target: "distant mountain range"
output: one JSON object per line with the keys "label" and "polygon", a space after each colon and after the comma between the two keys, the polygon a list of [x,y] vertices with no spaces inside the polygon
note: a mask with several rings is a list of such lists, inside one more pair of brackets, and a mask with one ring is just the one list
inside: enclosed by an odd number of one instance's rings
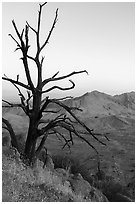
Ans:
{"label": "distant mountain range", "polygon": [[77,107],[83,110],[82,111],[75,111],[75,114],[81,119],[90,127],[96,129],[115,129],[132,128],[134,127],[135,117],[135,92],[126,93],[119,95],[112,96],[107,94],[96,91],[92,91],[83,95],[82,96],[67,100],[63,103],[71,107]]}
{"label": "distant mountain range", "polygon": [[[80,97],[76,97],[71,99],[65,100],[62,102],[64,103],[70,107],[77,107],[83,110],[81,111],[74,110],[74,113],[90,127],[94,128],[95,129],[119,129],[131,127],[132,128],[134,127],[135,117],[135,92],[126,93],[119,95],[112,96],[107,94],[96,91],[91,91],[93,92],[86,93]],[[3,108],[3,114],[8,112],[8,113],[16,115],[24,116],[22,109],[18,108]],[[52,103],[49,107],[49,109],[55,109],[60,108]],[[49,118],[53,117],[53,114],[45,114],[46,118]]]}

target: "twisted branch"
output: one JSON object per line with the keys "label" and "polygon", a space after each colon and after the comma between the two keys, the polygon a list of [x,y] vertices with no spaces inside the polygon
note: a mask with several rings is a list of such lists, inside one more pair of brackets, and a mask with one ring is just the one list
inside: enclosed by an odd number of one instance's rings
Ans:
{"label": "twisted branch", "polygon": [[42,91],[42,93],[46,93],[52,91],[54,89],[58,89],[64,91],[72,89],[75,87],[75,83],[71,80],[69,80],[72,84],[72,86],[64,88],[59,86],[54,86],[44,91]]}

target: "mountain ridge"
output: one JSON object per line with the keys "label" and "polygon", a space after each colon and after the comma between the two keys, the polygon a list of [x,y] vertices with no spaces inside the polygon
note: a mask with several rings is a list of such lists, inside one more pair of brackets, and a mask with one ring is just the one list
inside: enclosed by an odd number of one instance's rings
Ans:
{"label": "mountain ridge", "polygon": [[[100,129],[107,129],[105,130],[113,129],[117,129],[130,128],[134,129],[135,113],[135,94],[134,92],[119,94],[121,95],[116,95],[112,96],[98,91],[94,91],[83,94],[82,96],[81,96],[61,101],[65,104],[70,107],[76,107],[83,110],[82,111],[74,110],[73,110],[75,115],[84,122],[91,128],[99,130]],[[22,116],[26,121],[28,123],[27,117],[21,108],[17,107],[3,107],[2,112],[3,110],[3,117],[13,120],[14,119],[16,120],[18,116]],[[42,117],[45,119],[51,119],[56,117],[56,115],[51,113],[47,113]],[[55,104],[49,104],[48,109],[51,110],[60,110],[60,107]],[[71,115],[66,111],[62,109],[62,113],[64,113],[69,116]],[[19,122],[21,118],[18,118]],[[60,111],[59,114],[61,113]]]}
{"label": "mountain ridge", "polygon": [[116,95],[112,96],[101,92],[95,91],[91,91],[93,92],[88,92],[83,95],[82,96],[67,100],[64,102],[69,106],[75,106],[84,110],[85,115],[85,117],[87,113],[87,116],[104,115],[122,115],[120,116],[129,115],[127,114],[132,115],[134,116],[135,106],[135,93],[133,92],[125,93],[118,95]]}

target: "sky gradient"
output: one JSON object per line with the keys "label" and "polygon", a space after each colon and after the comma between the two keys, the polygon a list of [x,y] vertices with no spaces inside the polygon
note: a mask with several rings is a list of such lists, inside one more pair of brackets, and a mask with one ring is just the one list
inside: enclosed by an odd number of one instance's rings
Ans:
{"label": "sky gradient", "polygon": [[[41,30],[41,44],[47,36],[52,24],[55,14],[56,8],[59,8],[59,12],[58,21],[47,46],[45,48],[42,53],[46,57],[43,66],[43,78],[52,76],[54,74],[58,71],[60,71],[59,76],[72,72],[86,69],[90,75],[83,74],[72,77],[70,77],[76,84],[74,90],[67,91],[66,93],[58,90],[52,91],[50,94],[51,97],[65,96],[67,95],[78,96],[90,91],[97,90],[111,95],[134,91],[135,89],[135,30],[135,19],[134,2],[112,3],[99,3],[92,2],[84,3],[56,2],[54,3],[50,2],[43,8]],[[38,3],[30,3],[4,2],[2,6],[2,40],[3,46],[2,55],[2,67],[3,73],[15,80],[18,73],[20,76],[20,80],[26,82],[23,65],[20,59],[21,55],[21,51],[13,52],[16,48],[16,43],[7,35],[10,33],[16,37],[16,35],[11,22],[13,18],[21,32],[21,31],[25,24],[26,20],[35,28],[37,24],[37,16],[39,8]],[[3,82],[3,99],[8,100],[16,100],[18,97],[18,93],[14,86],[8,82]],[[30,29],[30,55],[34,56],[35,52],[35,36]],[[30,70],[35,83],[37,73],[36,68],[32,62],[30,62]],[[57,84],[65,87],[70,85],[67,79],[60,83]]]}

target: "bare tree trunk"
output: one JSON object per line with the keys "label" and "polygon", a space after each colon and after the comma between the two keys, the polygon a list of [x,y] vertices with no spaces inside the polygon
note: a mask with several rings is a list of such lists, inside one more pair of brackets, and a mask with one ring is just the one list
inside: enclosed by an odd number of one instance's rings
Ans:
{"label": "bare tree trunk", "polygon": [[41,116],[39,116],[40,107],[41,101],[41,95],[38,91],[34,96],[33,101],[33,108],[30,118],[29,126],[25,148],[24,152],[25,158],[29,160],[29,163],[32,163],[35,157],[36,144],[38,136],[38,128],[39,122],[41,118]]}

